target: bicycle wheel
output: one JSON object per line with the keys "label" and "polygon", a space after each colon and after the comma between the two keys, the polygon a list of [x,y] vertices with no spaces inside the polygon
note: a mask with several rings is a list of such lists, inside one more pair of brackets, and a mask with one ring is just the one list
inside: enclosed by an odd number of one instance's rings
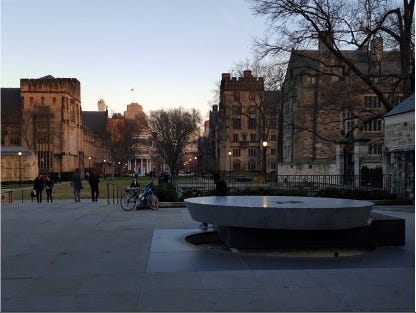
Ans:
{"label": "bicycle wheel", "polygon": [[126,192],[121,196],[120,203],[122,208],[127,211],[130,211],[135,207],[136,203],[136,197],[134,193],[130,193]]}

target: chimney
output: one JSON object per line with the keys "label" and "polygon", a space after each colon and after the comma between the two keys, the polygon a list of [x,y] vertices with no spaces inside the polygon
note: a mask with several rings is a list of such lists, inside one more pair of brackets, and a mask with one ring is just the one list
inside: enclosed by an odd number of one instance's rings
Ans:
{"label": "chimney", "polygon": [[252,73],[251,70],[244,70],[244,72],[243,73],[245,78],[252,77]]}
{"label": "chimney", "polygon": [[218,110],[218,105],[216,104],[212,106],[212,111],[217,112]]}
{"label": "chimney", "polygon": [[231,77],[230,73],[222,73],[222,80],[226,79],[230,79]]}
{"label": "chimney", "polygon": [[374,55],[377,62],[379,62],[382,60],[383,52],[383,38],[381,37],[375,37],[371,42],[371,51]]}

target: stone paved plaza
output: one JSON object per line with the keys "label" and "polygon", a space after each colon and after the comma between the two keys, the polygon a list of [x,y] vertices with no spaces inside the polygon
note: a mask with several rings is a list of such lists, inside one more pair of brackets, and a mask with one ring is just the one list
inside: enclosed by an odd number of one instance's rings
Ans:
{"label": "stone paved plaza", "polygon": [[406,219],[406,245],[399,247],[379,247],[375,250],[352,253],[335,257],[331,255],[290,253],[286,254],[230,251],[220,247],[194,246],[184,241],[187,235],[199,232],[198,223],[191,219],[186,208],[162,208],[157,211],[124,211],[116,204],[108,204],[103,200],[98,202],[61,200],[53,203],[23,203],[1,204],[2,264],[1,311],[241,311],[415,311],[415,275],[414,206],[375,206],[374,211]]}

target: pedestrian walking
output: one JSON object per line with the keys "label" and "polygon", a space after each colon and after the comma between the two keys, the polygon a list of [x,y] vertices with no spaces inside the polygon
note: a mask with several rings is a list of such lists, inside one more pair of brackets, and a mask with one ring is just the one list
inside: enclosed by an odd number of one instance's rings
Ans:
{"label": "pedestrian walking", "polygon": [[98,201],[99,191],[99,181],[100,183],[99,177],[95,171],[96,170],[92,170],[90,175],[88,179],[91,190],[91,195],[93,203]]}
{"label": "pedestrian walking", "polygon": [[82,187],[83,189],[82,184],[81,178],[78,167],[76,169],[72,176],[71,181],[71,185],[73,188],[74,192],[74,196],[75,202],[80,202],[80,194]]}
{"label": "pedestrian walking", "polygon": [[34,182],[34,190],[36,194],[37,202],[40,203],[42,202],[42,192],[44,188],[44,180],[42,176],[42,175],[39,174],[35,179]]}
{"label": "pedestrian walking", "polygon": [[52,180],[49,176],[46,176],[45,184],[44,182],[47,198],[47,200],[48,204],[50,200],[51,204],[53,200],[52,197],[52,192],[54,184]]}

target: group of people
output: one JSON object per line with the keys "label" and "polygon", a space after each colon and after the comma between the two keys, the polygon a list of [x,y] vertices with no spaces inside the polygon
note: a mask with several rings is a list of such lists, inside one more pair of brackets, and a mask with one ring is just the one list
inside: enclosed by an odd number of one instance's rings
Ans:
{"label": "group of people", "polygon": [[[93,170],[88,176],[88,181],[90,186],[91,192],[91,197],[93,202],[97,202],[98,201],[99,193],[99,184],[100,180],[98,174]],[[82,182],[81,175],[78,168],[77,168],[71,178],[71,185],[73,188],[74,194],[74,198],[75,202],[80,202],[80,199],[81,191],[83,188]]]}
{"label": "group of people", "polygon": [[32,200],[35,196],[36,198],[38,203],[42,203],[42,194],[44,189],[46,190],[47,200],[47,202],[51,202],[53,201],[52,196],[52,191],[54,184],[51,178],[47,175],[43,176],[44,175],[39,175],[35,178],[34,183],[34,187],[32,193]]}
{"label": "group of people", "polygon": [[[45,188],[48,202],[53,202],[52,192],[54,184],[50,176],[46,175],[38,175],[34,181],[34,188],[32,192],[32,197],[36,197],[38,203],[42,202],[42,193]],[[75,202],[80,202],[81,191],[83,188],[81,176],[78,167],[73,174],[71,180],[71,186],[73,187],[74,197]],[[91,190],[91,197],[93,202],[97,202],[99,195],[99,184],[100,180],[98,174],[93,170],[88,176],[88,180]],[[227,183],[217,174],[214,174],[213,178],[216,185],[215,196],[226,196],[228,192]],[[140,184],[135,176],[130,186],[132,188],[140,188]],[[203,223],[199,226],[206,229],[208,227],[207,223]]]}

